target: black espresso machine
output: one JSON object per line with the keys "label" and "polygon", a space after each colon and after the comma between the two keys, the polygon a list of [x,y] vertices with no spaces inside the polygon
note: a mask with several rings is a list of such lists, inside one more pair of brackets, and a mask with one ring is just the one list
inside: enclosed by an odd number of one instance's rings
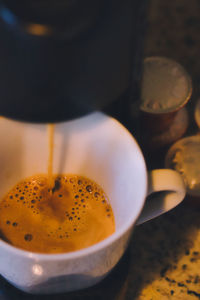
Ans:
{"label": "black espresso machine", "polygon": [[130,104],[139,98],[139,84],[141,75],[147,0],[35,0],[0,0],[0,115],[19,120],[31,122],[56,122],[68,120],[82,116],[96,110],[101,110],[117,118],[125,124],[130,116]]}

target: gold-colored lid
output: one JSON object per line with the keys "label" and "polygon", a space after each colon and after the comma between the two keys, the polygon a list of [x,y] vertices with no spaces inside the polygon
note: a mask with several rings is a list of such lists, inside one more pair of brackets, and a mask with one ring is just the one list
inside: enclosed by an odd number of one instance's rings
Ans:
{"label": "gold-colored lid", "polygon": [[172,145],[167,154],[165,160],[165,164],[166,168],[171,168],[177,170],[181,174],[186,185],[187,191],[189,195],[196,196],[200,196],[200,135],[195,135],[193,136],[186,137],[178,141]]}
{"label": "gold-colored lid", "polygon": [[180,64],[173,60],[168,58],[162,57],[149,57],[144,60],[143,73],[142,83],[141,90],[141,102],[140,109],[145,112],[156,114],[173,112],[176,111],[185,105],[190,98],[192,93],[192,82],[190,77],[184,68]]}
{"label": "gold-colored lid", "polygon": [[198,99],[195,106],[194,114],[194,118],[198,127],[200,128],[200,99]]}

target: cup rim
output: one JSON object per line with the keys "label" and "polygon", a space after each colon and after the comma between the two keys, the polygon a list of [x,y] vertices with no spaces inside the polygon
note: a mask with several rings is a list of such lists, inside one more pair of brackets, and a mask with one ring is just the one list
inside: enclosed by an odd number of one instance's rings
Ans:
{"label": "cup rim", "polygon": [[[78,258],[93,254],[107,247],[112,244],[123,236],[130,229],[133,227],[142,210],[144,205],[147,193],[148,179],[148,175],[146,163],[141,149],[138,143],[133,135],[129,132],[127,128],[122,125],[119,121],[114,118],[107,116],[109,118],[118,123],[118,124],[126,133],[132,141],[132,145],[137,148],[137,151],[141,158],[145,173],[144,186],[140,202],[141,202],[140,206],[134,218],[132,218],[116,231],[108,237],[101,241],[91,246],[78,250],[69,252],[59,253],[50,254],[46,253],[33,252],[19,248],[8,243],[0,239],[0,246],[3,246],[5,250],[11,252],[16,255],[37,260],[47,261],[50,260],[69,260]],[[96,114],[96,112],[88,115]],[[85,117],[80,117],[83,118]]]}

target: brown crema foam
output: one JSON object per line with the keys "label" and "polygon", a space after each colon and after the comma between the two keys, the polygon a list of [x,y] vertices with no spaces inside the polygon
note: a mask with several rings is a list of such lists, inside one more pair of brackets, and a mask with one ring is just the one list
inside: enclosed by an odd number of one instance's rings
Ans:
{"label": "brown crema foam", "polygon": [[92,245],[99,242],[115,232],[115,224],[113,212],[106,195],[101,187],[93,181],[85,177],[74,175],[61,175],[53,176],[55,183],[53,190],[49,188],[49,179],[48,175],[36,175],[23,180],[13,187],[7,195],[0,201],[0,235],[2,239],[16,247],[33,252],[44,253],[61,253],[75,251]]}

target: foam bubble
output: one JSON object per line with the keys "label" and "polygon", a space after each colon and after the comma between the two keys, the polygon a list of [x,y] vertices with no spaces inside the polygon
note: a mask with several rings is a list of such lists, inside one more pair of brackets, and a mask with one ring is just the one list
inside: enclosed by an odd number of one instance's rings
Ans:
{"label": "foam bubble", "polygon": [[87,185],[86,188],[86,190],[90,193],[92,193],[93,189],[91,185]]}
{"label": "foam bubble", "polygon": [[32,234],[25,234],[24,237],[25,241],[31,241],[33,238]]}

